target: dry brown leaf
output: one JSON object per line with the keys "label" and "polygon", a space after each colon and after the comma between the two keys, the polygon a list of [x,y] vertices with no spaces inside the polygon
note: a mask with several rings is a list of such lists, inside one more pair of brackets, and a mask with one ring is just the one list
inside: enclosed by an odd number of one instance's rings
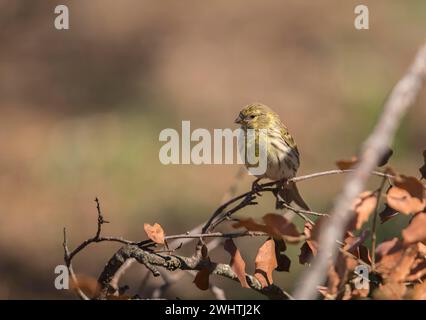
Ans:
{"label": "dry brown leaf", "polygon": [[391,271],[389,275],[389,278],[394,282],[402,282],[406,281],[407,276],[409,275],[413,264],[416,258],[417,254],[416,246],[412,246],[405,249],[401,257],[397,263]]}
{"label": "dry brown leaf", "polygon": [[233,225],[234,228],[244,227],[249,231],[255,231],[264,232],[276,239],[279,240],[283,238],[283,236],[289,241],[298,241],[298,238],[300,235],[295,225],[282,216],[278,214],[268,213],[262,218],[266,225],[258,223],[252,218],[242,219]]}
{"label": "dry brown leaf", "polygon": [[299,263],[303,265],[308,264],[310,264],[311,261],[314,255],[315,257],[316,253],[316,252],[314,253],[310,246],[307,242],[304,242],[300,249],[299,259]]}
{"label": "dry brown leaf", "polygon": [[375,291],[373,295],[375,299],[384,300],[401,300],[405,294],[406,292],[406,286],[402,283],[393,282],[389,281],[391,282],[385,282],[385,284],[380,284],[378,289]]}
{"label": "dry brown leaf", "polygon": [[351,297],[355,299],[360,299],[367,298],[369,294],[370,290],[369,288],[363,288],[359,289],[354,289],[351,294]]}
{"label": "dry brown leaf", "polygon": [[312,231],[314,226],[309,222],[306,222],[304,225],[304,235],[308,238],[312,238]]}
{"label": "dry brown leaf", "polygon": [[415,285],[412,291],[411,299],[416,300],[426,300],[426,280],[425,282]]}
{"label": "dry brown leaf", "polygon": [[346,170],[354,168],[358,161],[357,157],[353,156],[351,159],[347,159],[341,160],[336,161],[336,163],[337,167],[341,170]]}
{"label": "dry brown leaf", "polygon": [[405,244],[411,244],[413,243],[426,241],[426,213],[422,213],[424,212],[418,214],[414,217],[410,223],[407,228],[405,228],[402,232],[403,239]]}
{"label": "dry brown leaf", "polygon": [[87,297],[92,298],[96,297],[100,292],[101,287],[100,286],[100,285],[96,279],[90,276],[79,274],[80,275],[76,275],[77,284],[73,281],[70,281],[70,289],[74,290],[78,288],[84,293]]}
{"label": "dry brown leaf", "polygon": [[410,282],[421,280],[425,275],[426,277],[426,260],[423,256],[422,258],[416,258],[411,267],[411,269],[410,273],[406,278],[407,281],[412,281]]}
{"label": "dry brown leaf", "polygon": [[378,262],[387,255],[395,254],[396,252],[400,252],[403,247],[402,243],[397,237],[394,238],[390,240],[384,241],[377,246],[376,251],[376,262]]}
{"label": "dry brown leaf", "polygon": [[423,184],[416,178],[411,176],[400,175],[396,175],[396,176],[393,180],[396,187],[403,189],[409,192],[410,196],[416,198],[420,199],[418,200],[423,200],[425,196],[425,192]]}
{"label": "dry brown leaf", "polygon": [[193,281],[197,287],[201,290],[208,290],[209,288],[209,277],[211,273],[211,272],[210,268],[205,267],[200,270],[197,273]]}
{"label": "dry brown leaf", "polygon": [[[346,237],[344,241],[346,245],[342,248],[355,256],[357,258],[369,264],[371,264],[371,259],[370,255],[369,250],[366,246],[362,244],[362,241],[360,241],[360,237],[355,237],[352,233],[348,232],[347,233]],[[350,265],[346,266],[351,270],[355,268],[358,263],[355,259],[351,259],[354,260],[355,266]]]}
{"label": "dry brown leaf", "polygon": [[285,252],[287,248],[285,243],[284,240],[280,239],[281,240],[275,240],[274,238],[275,246],[275,251],[278,267],[274,270],[281,272],[286,271],[284,272],[289,272],[290,268],[291,262],[290,258],[283,252]]}
{"label": "dry brown leaf", "polygon": [[[311,223],[307,222],[306,222],[304,226],[304,234],[308,239],[303,244],[300,249],[299,259],[299,263],[303,265],[308,264],[309,264],[313,256],[316,256],[318,249],[318,245],[316,240],[320,232],[316,231],[315,232],[314,236],[316,237],[315,240],[312,233],[314,228],[314,227]],[[324,220],[320,218],[316,222],[315,226],[316,230],[319,230],[319,226],[322,222],[320,221]]]}
{"label": "dry brown leaf", "polygon": [[406,214],[411,214],[416,213],[422,211],[425,207],[426,203],[425,199],[425,192],[423,184],[415,177],[410,177],[403,175],[398,175],[393,179],[394,183],[394,187],[390,188],[387,194],[387,202],[389,206],[390,206],[399,212]]}
{"label": "dry brown leaf", "polygon": [[392,187],[387,194],[387,202],[389,206],[393,208],[397,211],[404,214],[411,214],[422,211],[425,205],[424,200],[420,200],[414,197],[411,197],[408,191],[406,190],[395,187]]}
{"label": "dry brown leaf", "polygon": [[348,227],[349,231],[354,229],[359,230],[365,222],[367,222],[371,214],[374,211],[377,204],[377,197],[374,192],[369,191],[365,191],[360,194],[354,201],[352,205],[352,210],[355,214],[355,215]]}
{"label": "dry brown leaf", "polygon": [[148,237],[153,241],[158,244],[163,244],[165,243],[164,238],[165,236],[163,228],[157,223],[156,223],[153,225],[147,224],[149,223],[144,223],[144,229]]}
{"label": "dry brown leaf", "polygon": [[249,219],[241,219],[232,226],[235,228],[245,227],[248,231],[253,231],[264,232],[269,234],[273,233],[273,230],[269,227],[265,225],[258,223],[252,218],[247,218]]}
{"label": "dry brown leaf", "polygon": [[269,239],[260,247],[257,253],[255,260],[255,272],[254,276],[258,279],[262,286],[263,287],[267,287],[273,283],[272,273],[274,269],[276,269],[278,265],[275,252],[275,243],[273,239]]}
{"label": "dry brown leaf", "polygon": [[201,248],[201,255],[203,260],[207,260],[209,256],[209,252],[208,248],[206,244],[203,244]]}
{"label": "dry brown leaf", "polygon": [[304,231],[305,233],[310,231],[310,240],[317,242],[319,241],[321,231],[323,225],[327,224],[330,218],[331,217],[326,216],[322,216],[316,220],[314,226],[312,226],[308,223],[305,224],[305,228]]}
{"label": "dry brown leaf", "polygon": [[246,278],[245,266],[246,266],[245,262],[242,257],[240,252],[232,239],[227,239],[224,245],[224,249],[231,255],[231,259],[230,266],[237,276],[240,282],[242,287],[247,288],[249,288]]}

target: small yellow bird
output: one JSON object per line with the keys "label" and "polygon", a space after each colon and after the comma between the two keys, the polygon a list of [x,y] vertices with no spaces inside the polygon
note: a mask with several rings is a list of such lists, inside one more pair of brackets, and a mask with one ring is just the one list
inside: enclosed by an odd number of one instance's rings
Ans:
{"label": "small yellow bird", "polygon": [[300,164],[300,156],[295,141],[288,131],[287,127],[282,123],[278,115],[272,109],[265,105],[260,103],[253,103],[243,107],[234,123],[240,124],[247,137],[247,129],[254,129],[255,135],[255,139],[250,141],[250,139],[245,139],[245,164],[248,169],[251,165],[247,162],[247,154],[251,152],[257,156],[259,155],[259,145],[263,136],[259,134],[260,129],[266,129],[266,148],[267,162],[266,172],[261,175],[256,175],[257,179],[253,182],[253,190],[257,190],[259,179],[266,178],[273,180],[281,180],[281,184],[282,188],[279,193],[283,200],[289,203],[293,200],[299,206],[306,210],[310,210],[300,194],[294,182],[287,183],[287,180],[295,176]]}

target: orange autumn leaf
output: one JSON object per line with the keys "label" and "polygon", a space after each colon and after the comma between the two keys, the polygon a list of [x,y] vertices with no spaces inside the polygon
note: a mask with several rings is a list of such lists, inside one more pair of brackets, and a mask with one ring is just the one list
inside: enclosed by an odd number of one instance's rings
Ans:
{"label": "orange autumn leaf", "polygon": [[412,197],[420,199],[418,200],[423,200],[425,196],[425,192],[423,184],[416,178],[411,176],[399,175],[397,175],[393,180],[396,187],[406,190],[410,195]]}
{"label": "orange autumn leaf", "polygon": [[388,281],[383,284],[380,284],[378,289],[374,292],[373,296],[375,299],[382,300],[401,300],[403,297],[406,291],[406,286],[402,283],[394,282],[392,281]]}
{"label": "orange autumn leaf", "polygon": [[412,267],[417,255],[417,251],[415,246],[412,246],[405,249],[396,265],[389,274],[388,277],[389,278],[394,282],[404,282],[410,273]]}
{"label": "orange autumn leaf", "polygon": [[274,269],[276,269],[278,265],[276,257],[275,248],[275,243],[273,239],[269,239],[260,247],[257,253],[255,260],[255,273],[254,275],[261,284],[263,288],[268,286],[273,283],[272,273]]}
{"label": "orange autumn leaf", "polygon": [[411,270],[409,275],[406,278],[407,281],[411,281],[412,282],[421,280],[422,278],[426,276],[426,260],[423,255],[423,257],[422,257],[420,252],[419,251],[419,256],[416,258],[411,266]]}
{"label": "orange autumn leaf", "polygon": [[345,170],[352,169],[358,162],[358,161],[357,157],[353,156],[351,159],[347,159],[341,160],[336,161],[336,163],[337,167],[341,170]]}
{"label": "orange autumn leaf", "polygon": [[270,235],[275,236],[273,235],[277,236],[278,239],[282,236],[298,237],[300,234],[297,229],[296,226],[281,215],[272,213],[269,213],[265,215],[262,218],[265,223],[265,225],[271,228],[273,234]]}
{"label": "orange autumn leaf", "polygon": [[233,225],[234,228],[244,227],[249,231],[254,231],[263,232],[268,234],[274,238],[278,240],[284,237],[290,241],[298,241],[298,238],[300,235],[295,225],[279,214],[269,213],[262,217],[265,224],[261,224],[257,222],[251,218],[246,219],[242,219]]}
{"label": "orange autumn leaf", "polygon": [[350,229],[354,229],[359,230],[365,222],[367,222],[371,214],[374,211],[377,204],[377,196],[373,192],[369,191],[365,191],[360,194],[354,201],[352,207],[352,211],[356,214],[351,224]]}
{"label": "orange autumn leaf", "polygon": [[402,175],[398,175],[393,179],[394,183],[394,187],[390,188],[387,194],[387,202],[389,206],[400,212],[404,214],[411,214],[416,213],[421,211],[425,208],[426,204],[425,197],[425,192],[423,184],[415,177],[410,177]]}
{"label": "orange autumn leaf", "polygon": [[165,242],[164,238],[165,236],[163,228],[157,223],[156,222],[153,226],[147,223],[144,223],[144,229],[148,237],[153,241],[158,244],[164,244]]}
{"label": "orange autumn leaf", "polygon": [[420,242],[418,242],[417,245],[417,249],[420,254],[426,256],[426,244],[424,244]]}
{"label": "orange autumn leaf", "polygon": [[242,257],[240,252],[232,239],[227,239],[224,245],[224,249],[231,255],[231,259],[230,266],[237,276],[243,288],[249,288],[246,277],[245,266],[246,266],[245,262]]}
{"label": "orange autumn leaf", "polygon": [[413,243],[426,241],[426,213],[423,212],[418,214],[414,217],[410,223],[407,228],[405,228],[402,232],[403,239],[405,244],[411,244]]}
{"label": "orange autumn leaf", "polygon": [[395,187],[392,187],[387,194],[387,201],[388,205],[397,211],[404,214],[412,214],[420,211],[424,209],[425,204],[424,200],[421,200],[417,198],[410,196],[409,192],[403,189]]}
{"label": "orange autumn leaf", "polygon": [[423,266],[422,261],[418,261],[418,248],[415,244],[408,247],[404,246],[402,242],[399,239],[395,238],[392,240],[386,241],[377,246],[376,255],[377,258],[376,271],[379,272],[384,280],[392,284],[391,287],[395,283],[403,283],[410,278],[414,278],[422,273]]}
{"label": "orange autumn leaf", "polygon": [[378,163],[378,167],[381,167],[387,164],[390,158],[393,154],[393,150],[392,149],[388,147],[381,158]]}
{"label": "orange autumn leaf", "polygon": [[385,241],[379,244],[376,249],[376,261],[377,265],[376,267],[378,272],[384,275],[388,275],[391,271],[397,264],[400,260],[403,252],[403,243],[396,237],[391,240]]}

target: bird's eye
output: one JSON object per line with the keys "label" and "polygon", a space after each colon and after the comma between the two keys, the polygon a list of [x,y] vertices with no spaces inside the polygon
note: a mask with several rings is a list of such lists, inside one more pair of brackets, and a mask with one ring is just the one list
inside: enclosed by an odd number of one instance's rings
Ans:
{"label": "bird's eye", "polygon": [[253,119],[257,116],[255,115],[251,115],[250,118]]}

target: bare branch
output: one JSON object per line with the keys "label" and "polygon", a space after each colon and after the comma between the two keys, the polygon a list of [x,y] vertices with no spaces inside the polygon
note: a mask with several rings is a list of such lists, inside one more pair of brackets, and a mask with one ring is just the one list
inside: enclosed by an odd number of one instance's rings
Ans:
{"label": "bare branch", "polygon": [[[134,245],[128,245],[123,247],[116,253],[113,256],[106,265],[98,280],[101,286],[100,294],[97,299],[104,299],[115,292],[116,288],[111,287],[111,282],[117,272],[125,261],[131,258],[135,258],[139,262],[143,264],[149,263],[150,265],[162,267],[169,271],[180,270],[199,270],[205,267],[211,268],[212,274],[222,276],[238,282],[238,278],[230,266],[226,264],[215,263],[210,261],[204,260],[197,256],[189,257],[174,255],[162,255],[146,251]],[[283,290],[275,285],[271,285],[267,287],[263,288],[260,282],[254,276],[246,275],[249,286],[255,290],[271,299],[289,299],[292,297]]]}

